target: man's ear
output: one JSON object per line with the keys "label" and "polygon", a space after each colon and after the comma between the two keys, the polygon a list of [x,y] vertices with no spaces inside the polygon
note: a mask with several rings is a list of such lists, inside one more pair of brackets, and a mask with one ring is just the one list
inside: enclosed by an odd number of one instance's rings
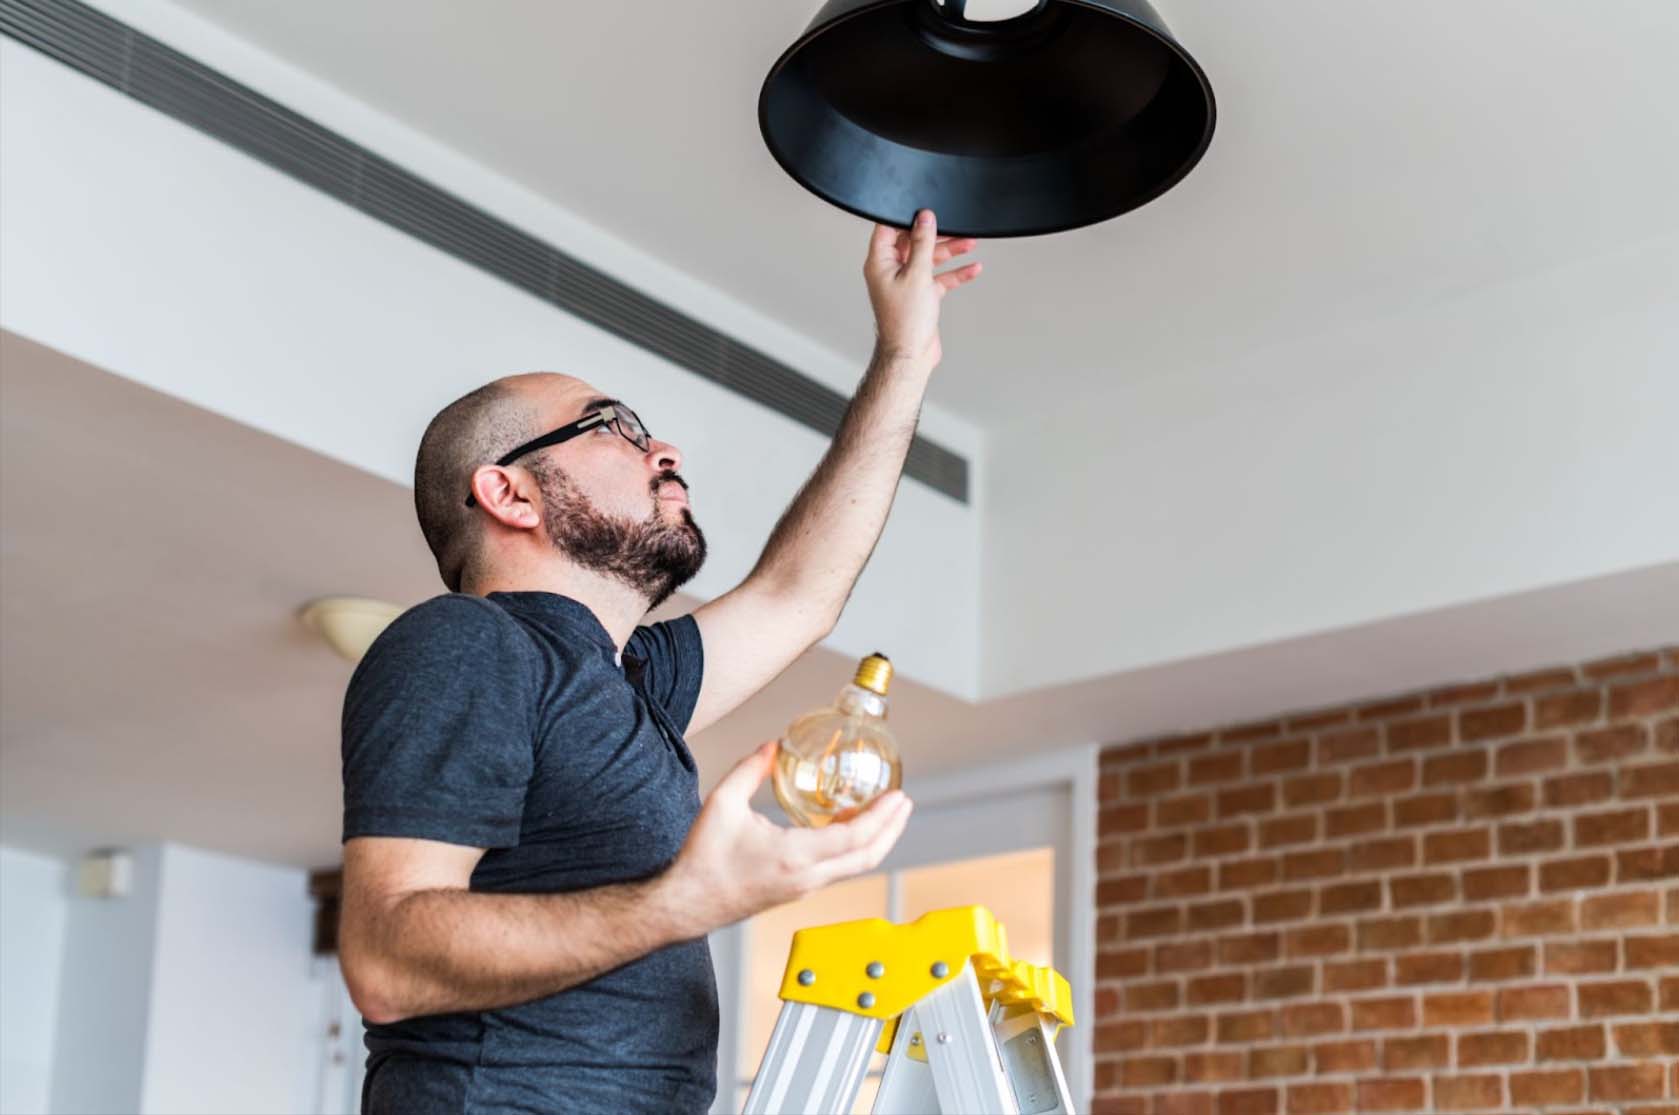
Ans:
{"label": "man's ear", "polygon": [[475,470],[471,479],[472,491],[481,508],[503,525],[512,529],[535,529],[542,522],[535,483],[527,472],[496,465],[484,465]]}

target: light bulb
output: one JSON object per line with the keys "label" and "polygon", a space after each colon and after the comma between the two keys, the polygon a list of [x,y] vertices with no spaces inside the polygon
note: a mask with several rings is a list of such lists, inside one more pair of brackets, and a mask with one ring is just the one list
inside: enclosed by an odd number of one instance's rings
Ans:
{"label": "light bulb", "polygon": [[851,816],[876,797],[901,785],[901,765],[897,743],[885,721],[887,710],[886,694],[893,670],[888,659],[876,653],[862,660],[852,683],[842,688],[833,706],[816,710],[795,720],[779,745],[773,783],[778,802],[795,822],[808,827],[820,827]]}

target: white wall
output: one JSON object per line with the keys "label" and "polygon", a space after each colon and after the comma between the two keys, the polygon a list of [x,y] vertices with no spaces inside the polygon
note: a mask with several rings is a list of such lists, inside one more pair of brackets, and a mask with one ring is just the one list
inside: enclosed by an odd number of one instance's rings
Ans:
{"label": "white wall", "polygon": [[66,867],[60,860],[0,845],[0,1115],[38,1115],[48,1110],[67,900]]}
{"label": "white wall", "polygon": [[317,1101],[319,1059],[325,1046],[321,1033],[321,978],[311,957],[312,911],[306,872],[172,844],[164,845],[152,985],[148,1016],[146,1069],[140,1110],[160,1115],[290,1113],[312,1110]]}
{"label": "white wall", "polygon": [[[635,404],[655,432],[683,448],[696,512],[712,543],[713,557],[691,589],[702,597],[726,590],[748,571],[775,520],[826,446],[820,435],[629,345],[314,191],[8,39],[0,47],[0,325],[82,359],[395,481],[410,483],[413,451],[426,420],[450,399],[500,373],[543,368],[577,373]],[[115,5],[123,19],[161,11],[173,41],[534,232],[847,392],[860,371],[309,78],[164,5]],[[905,675],[956,694],[973,695],[978,673],[978,511],[906,480],[889,527],[830,645],[850,655],[887,647]],[[974,429],[929,407],[922,430],[972,458],[982,444]]]}
{"label": "white wall", "polygon": [[[1679,555],[1679,520],[1671,501],[1679,386],[1679,236],[1670,235],[1390,319],[1343,328],[1326,321],[1323,335],[1191,377],[1150,378],[1144,368],[1122,378],[1107,407],[1059,416],[1054,431],[1027,431],[996,446],[988,475],[984,604],[987,696],[1160,663],[1671,561]],[[1046,544],[1067,538],[1075,521],[1079,545]]]}
{"label": "white wall", "polygon": [[69,898],[53,1064],[50,1110],[57,1112],[131,1112],[140,1110],[148,1037],[147,1028],[157,924],[162,848],[153,845],[133,849],[132,892],[125,898]]}

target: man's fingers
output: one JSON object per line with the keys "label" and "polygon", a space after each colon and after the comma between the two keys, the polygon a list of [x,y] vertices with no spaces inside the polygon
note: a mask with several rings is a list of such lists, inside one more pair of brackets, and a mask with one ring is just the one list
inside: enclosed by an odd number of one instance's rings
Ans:
{"label": "man's fingers", "polygon": [[907,798],[901,801],[882,826],[865,842],[852,850],[830,859],[821,864],[818,870],[824,885],[870,871],[881,863],[902,835],[914,806]]}
{"label": "man's fingers", "polygon": [[893,267],[900,263],[898,247],[900,233],[895,227],[876,223],[871,237],[866,267],[871,270]]}
{"label": "man's fingers", "polygon": [[718,783],[712,791],[712,797],[744,802],[749,800],[773,769],[778,741],[771,740],[764,743],[737,763]]}
{"label": "man's fingers", "polygon": [[911,233],[911,247],[908,265],[912,271],[918,271],[924,274],[930,274],[933,266],[933,256],[937,242],[937,233],[936,218],[931,210],[923,209],[917,213]]}
{"label": "man's fingers", "polygon": [[847,854],[865,846],[892,823],[896,811],[908,801],[901,791],[891,791],[872,802],[853,817],[806,834],[806,850],[812,861],[823,861]]}
{"label": "man's fingers", "polygon": [[946,293],[977,278],[982,271],[982,264],[977,261],[956,269],[935,276],[935,282],[939,285],[941,294]]}

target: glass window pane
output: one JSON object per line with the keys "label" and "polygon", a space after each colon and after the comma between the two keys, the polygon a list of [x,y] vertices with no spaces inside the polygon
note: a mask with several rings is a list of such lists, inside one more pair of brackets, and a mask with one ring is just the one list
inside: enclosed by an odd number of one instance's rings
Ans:
{"label": "glass window pane", "polygon": [[985,905],[1006,928],[1009,950],[1014,958],[1045,966],[1052,965],[1054,934],[1054,848],[1043,848],[933,865],[905,871],[900,874],[901,921],[908,922],[930,911],[954,906]]}
{"label": "glass window pane", "polygon": [[765,912],[747,922],[745,997],[742,1007],[743,1015],[740,1074],[744,1080],[754,1079],[782,1004],[778,996],[794,931],[798,929],[870,917],[887,916],[887,877],[879,873],[835,884],[795,902]]}

